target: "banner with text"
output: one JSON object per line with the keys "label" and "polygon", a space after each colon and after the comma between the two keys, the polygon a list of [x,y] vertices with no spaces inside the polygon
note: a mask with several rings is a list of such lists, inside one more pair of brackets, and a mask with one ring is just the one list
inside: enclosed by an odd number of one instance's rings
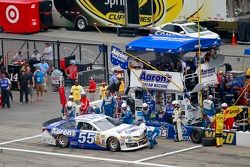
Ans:
{"label": "banner with text", "polygon": [[111,54],[110,56],[112,64],[117,65],[119,65],[121,68],[126,70],[128,67],[128,56],[125,54],[127,53],[125,53],[118,48],[114,46],[111,46]]}

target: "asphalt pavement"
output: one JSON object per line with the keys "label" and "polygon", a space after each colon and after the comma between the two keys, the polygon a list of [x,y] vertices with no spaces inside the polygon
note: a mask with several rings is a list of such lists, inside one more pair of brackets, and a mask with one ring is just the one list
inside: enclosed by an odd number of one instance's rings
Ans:
{"label": "asphalt pavement", "polygon": [[[161,138],[158,139],[158,145],[153,149],[144,148],[136,151],[124,152],[115,152],[92,150],[65,148],[64,149],[48,145],[41,143],[40,135],[42,131],[42,123],[52,118],[61,116],[60,109],[60,105],[58,93],[54,93],[50,91],[46,93],[43,102],[39,102],[34,99],[34,102],[29,104],[19,104],[19,92],[14,92],[14,100],[11,104],[11,109],[0,109],[0,167],[14,167],[18,166],[23,167],[42,167],[46,166],[51,167],[86,167],[122,167],[129,166],[133,167],[142,166],[161,166],[206,167],[249,167],[249,161],[250,157],[249,148],[243,147],[238,147],[230,145],[225,145],[221,148],[211,147],[203,147],[188,141],[179,143],[172,140]],[[103,40],[99,33],[95,32],[79,32],[60,30],[49,30],[48,32],[44,32],[28,35],[0,34],[0,37],[10,37],[36,39],[55,39],[77,41],[103,42]],[[226,55],[231,55],[233,60],[237,61],[235,56],[242,57],[244,48],[250,47],[249,45],[239,45],[233,46],[227,44],[222,46],[221,52]],[[125,44],[136,38],[117,37],[117,35],[112,33],[103,34],[113,43],[124,48]]]}

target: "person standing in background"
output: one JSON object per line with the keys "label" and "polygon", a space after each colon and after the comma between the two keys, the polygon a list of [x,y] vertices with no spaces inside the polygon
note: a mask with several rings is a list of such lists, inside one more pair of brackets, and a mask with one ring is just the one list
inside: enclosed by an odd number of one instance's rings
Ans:
{"label": "person standing in background", "polygon": [[23,102],[23,93],[25,96],[25,102],[27,103],[29,102],[28,95],[28,89],[30,85],[29,84],[29,79],[27,74],[26,71],[22,70],[20,74],[18,76],[18,88],[20,91],[20,104],[24,103]]}
{"label": "person standing in background", "polygon": [[68,76],[71,83],[71,86],[73,86],[75,82],[78,78],[78,67],[74,64],[76,64],[75,60],[72,60],[71,63],[71,65],[66,68],[65,71],[66,75]]}
{"label": "person standing in background", "polygon": [[11,83],[9,79],[7,78],[6,77],[4,73],[1,74],[0,85],[1,89],[2,103],[2,108],[5,108],[5,105],[7,105],[7,108],[10,108],[9,95],[9,91],[11,87]]}
{"label": "person standing in background", "polygon": [[104,100],[103,99],[105,96],[108,86],[107,86],[105,81],[103,81],[100,87],[100,91],[99,96],[100,96],[100,100]]}
{"label": "person standing in background", "polygon": [[26,70],[28,71],[26,71],[28,78],[29,85],[28,89],[28,93],[30,96],[30,101],[32,104],[33,100],[33,88],[35,87],[34,76],[32,72],[31,73],[31,69],[30,66],[27,66]]}
{"label": "person standing in background", "polygon": [[[38,101],[43,101],[43,97],[44,85],[45,79],[44,74],[41,70],[40,67],[37,67],[37,69],[34,74],[34,79],[36,88],[37,100]],[[40,94],[40,100],[39,97],[39,92]]]}
{"label": "person standing in background", "polygon": [[[9,74],[6,70],[6,68],[4,65],[1,69],[1,74],[4,73],[7,79],[8,78],[10,81],[11,79]],[[10,88],[9,92],[9,96],[11,100],[12,102],[13,100],[13,96]]]}
{"label": "person standing in background", "polygon": [[45,49],[44,49],[42,58],[46,59],[50,67],[51,66],[53,65],[53,50],[50,44],[51,43],[46,42],[45,45]]}

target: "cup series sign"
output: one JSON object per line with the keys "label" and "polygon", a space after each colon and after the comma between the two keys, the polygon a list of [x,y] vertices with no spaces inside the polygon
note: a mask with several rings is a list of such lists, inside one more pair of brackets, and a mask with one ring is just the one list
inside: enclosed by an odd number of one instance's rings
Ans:
{"label": "cup series sign", "polygon": [[126,70],[128,67],[128,56],[125,54],[127,53],[125,53],[118,48],[114,46],[111,46],[111,60],[112,64],[117,65],[119,65],[122,69]]}

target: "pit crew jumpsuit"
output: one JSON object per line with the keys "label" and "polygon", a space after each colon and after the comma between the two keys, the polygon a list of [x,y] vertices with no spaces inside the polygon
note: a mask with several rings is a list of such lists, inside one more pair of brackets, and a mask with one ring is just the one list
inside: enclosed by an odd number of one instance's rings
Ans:
{"label": "pit crew jumpsuit", "polygon": [[132,124],[133,122],[133,118],[132,113],[128,108],[126,111],[122,111],[121,118],[122,122],[126,124]]}
{"label": "pit crew jumpsuit", "polygon": [[101,108],[103,112],[104,110],[104,114],[108,116],[113,117],[114,113],[115,105],[115,101],[113,97],[111,96],[105,96],[103,100]]}
{"label": "pit crew jumpsuit", "polygon": [[220,113],[219,113],[217,114],[216,114],[214,118],[215,128],[216,145],[217,147],[222,146],[224,141],[223,136],[224,120],[225,119],[224,114]]}
{"label": "pit crew jumpsuit", "polygon": [[160,132],[159,128],[150,126],[147,127],[147,131],[146,133],[149,144],[149,148],[151,149],[157,144],[156,137],[159,136]]}
{"label": "pit crew jumpsuit", "polygon": [[181,122],[181,108],[177,107],[179,108],[175,108],[173,112],[173,116],[172,114],[174,128],[176,135],[176,141],[182,141],[183,139],[182,133]]}
{"label": "pit crew jumpsuit", "polygon": [[209,127],[207,126],[210,125],[215,113],[215,109],[213,101],[212,101],[208,99],[207,99],[203,101],[203,110],[204,118],[204,122],[203,126],[205,127]]}

